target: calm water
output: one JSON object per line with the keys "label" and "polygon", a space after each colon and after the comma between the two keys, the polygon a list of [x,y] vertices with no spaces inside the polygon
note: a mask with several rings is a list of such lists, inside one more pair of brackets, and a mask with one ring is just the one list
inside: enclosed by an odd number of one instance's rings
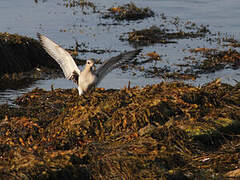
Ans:
{"label": "calm water", "polygon": [[[79,7],[70,8],[64,7],[64,0],[40,0],[36,4],[34,0],[1,0],[0,5],[0,32],[18,33],[18,34],[36,38],[36,32],[43,33],[66,48],[70,48],[74,46],[76,40],[85,44],[87,49],[113,50],[114,53],[109,53],[99,54],[89,53],[79,54],[79,58],[93,58],[106,59],[123,51],[133,49],[127,42],[123,42],[119,40],[119,35],[137,29],[148,28],[153,25],[158,26],[162,24],[162,20],[159,15],[163,13],[170,19],[178,16],[183,22],[188,20],[198,24],[209,25],[209,29],[214,33],[219,32],[229,36],[234,36],[236,40],[240,40],[240,25],[239,14],[240,1],[238,0],[180,0],[143,0],[131,1],[140,7],[149,7],[156,13],[155,17],[128,23],[123,21],[120,25],[111,25],[114,21],[110,19],[102,19],[100,13],[92,13],[92,8],[86,8],[82,9]],[[157,66],[168,66],[173,70],[178,70],[176,64],[184,63],[181,58],[191,54],[187,51],[183,52],[182,49],[196,48],[198,47],[223,48],[216,43],[210,43],[205,40],[197,39],[192,40],[179,40],[177,44],[171,44],[167,45],[156,44],[153,46],[143,47],[143,53],[155,51],[163,56],[164,61],[157,64]],[[159,78],[144,78],[144,74],[136,71],[135,77],[130,70],[123,74],[121,70],[115,70],[106,77],[99,86],[106,88],[123,88],[130,80],[132,86],[142,86],[149,84],[157,83],[163,80]],[[48,91],[53,83],[54,88],[71,88],[76,87],[72,82],[62,78],[38,81],[29,88],[18,90],[7,90],[0,93],[0,103],[4,103],[36,87],[44,88]],[[195,81],[188,82],[195,85],[201,85],[218,77],[222,78],[223,82],[234,84],[234,79],[239,80],[240,76],[239,70],[234,70],[226,69],[216,73],[203,75]],[[105,13],[109,7],[129,3],[129,1],[122,1],[104,0],[100,1],[94,0],[93,3],[97,6],[97,10]],[[151,63],[145,66],[153,66]],[[110,24],[105,26],[101,24]]]}

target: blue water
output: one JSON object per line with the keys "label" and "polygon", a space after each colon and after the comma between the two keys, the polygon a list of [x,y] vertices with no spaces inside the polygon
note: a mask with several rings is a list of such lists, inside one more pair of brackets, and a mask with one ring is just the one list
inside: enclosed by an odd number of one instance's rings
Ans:
{"label": "blue water", "polygon": [[[79,54],[79,58],[95,58],[104,60],[125,50],[129,50],[134,48],[126,42],[119,41],[119,36],[134,29],[141,29],[148,28],[153,25],[160,26],[163,22],[159,15],[164,13],[169,20],[179,17],[180,21],[184,22],[189,21],[194,22],[197,24],[209,25],[209,29],[214,33],[223,36],[233,36],[235,39],[240,40],[240,25],[239,14],[240,0],[180,0],[141,0],[131,1],[140,7],[149,7],[156,13],[155,17],[145,19],[134,22],[123,22],[119,25],[111,25],[114,21],[110,19],[102,19],[100,13],[93,13],[91,8],[86,8],[82,9],[79,7],[70,8],[64,7],[64,0],[40,0],[36,4],[34,0],[9,0],[1,0],[0,5],[0,32],[18,33],[18,34],[36,38],[36,33],[39,32],[44,34],[65,48],[72,48],[75,44],[75,39],[79,43],[83,42],[89,49],[113,50],[113,53],[96,54],[92,53]],[[191,55],[188,50],[182,51],[185,49],[201,47],[216,48],[223,48],[221,44],[209,42],[205,39],[183,40],[179,40],[177,44],[167,44],[169,45],[156,44],[152,46],[143,47],[143,54],[154,51],[162,55],[163,61],[157,63],[157,66],[168,66],[173,70],[178,70],[177,64],[186,63],[181,59],[185,56]],[[106,88],[123,88],[130,80],[132,86],[140,86],[161,82],[162,78],[145,78],[143,73],[138,71],[132,70],[124,73],[120,70],[115,70],[106,77],[99,86]],[[36,87],[42,88],[49,90],[53,84],[55,88],[71,88],[75,87],[74,83],[63,78],[44,80],[38,81],[29,88],[18,90],[7,90],[0,93],[0,103],[4,103]],[[216,78],[221,78],[223,82],[234,84],[234,79],[240,79],[240,74],[239,70],[226,69],[212,74],[205,74],[196,80],[188,82],[194,85],[201,85]],[[104,0],[100,1],[94,0],[93,2],[101,12],[106,12],[108,8],[118,5],[122,5],[130,1]],[[145,64],[146,68],[154,64]],[[214,39],[219,36],[215,34]],[[164,26],[169,26],[166,22]],[[105,26],[100,24],[110,24]],[[135,71],[135,76],[132,75]]]}

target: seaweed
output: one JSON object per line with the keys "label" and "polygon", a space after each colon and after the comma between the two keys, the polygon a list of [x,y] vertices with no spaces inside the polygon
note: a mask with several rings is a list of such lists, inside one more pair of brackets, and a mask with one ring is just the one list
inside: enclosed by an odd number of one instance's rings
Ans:
{"label": "seaweed", "polygon": [[6,73],[11,73],[29,71],[37,67],[43,66],[51,68],[57,68],[59,67],[57,63],[45,52],[38,41],[28,37],[22,36],[15,34],[4,33],[0,33],[0,54],[1,58],[0,65],[0,75],[2,75]]}
{"label": "seaweed", "polygon": [[93,2],[85,0],[64,0],[64,6],[71,8],[76,7],[81,7],[83,10],[85,7],[89,7],[93,10],[94,14],[96,11],[96,7]]}
{"label": "seaweed", "polygon": [[226,68],[227,66],[232,68],[233,69],[238,69],[240,65],[240,53],[236,50],[229,49],[225,51],[205,51],[204,54],[203,54],[206,59],[203,60],[200,64],[195,66],[195,68],[199,69],[201,73],[210,73]]}
{"label": "seaweed", "polygon": [[15,102],[18,106],[1,105],[0,118],[0,170],[1,178],[36,179],[108,179],[112,178],[139,179],[145,178],[156,179],[193,179],[199,176],[203,179],[222,179],[226,173],[232,171],[238,167],[239,151],[239,145],[240,93],[239,84],[233,86],[221,83],[220,79],[200,87],[195,87],[177,82],[168,83],[164,82],[142,88],[130,87],[119,90],[107,90],[99,88],[92,92],[79,97],[76,89],[57,89],[50,91],[36,89],[17,98]]}
{"label": "seaweed", "polygon": [[130,3],[122,6],[112,7],[108,9],[109,12],[104,14],[103,17],[104,18],[112,18],[119,21],[122,20],[128,20],[128,21],[132,20],[136,20],[143,19],[148,17],[152,17],[154,16],[154,12],[151,9],[147,8],[138,8],[134,3]]}
{"label": "seaweed", "polygon": [[182,39],[197,38],[201,37],[205,37],[206,33],[209,33],[209,30],[205,29],[207,27],[196,28],[198,27],[194,28],[198,30],[194,31],[186,32],[183,30],[179,30],[175,32],[170,32],[170,30],[168,29],[162,28],[155,26],[151,26],[150,28],[146,29],[139,30],[135,30],[131,32],[128,32],[128,37],[126,38],[123,36],[120,37],[120,40],[125,41],[127,41],[135,46],[144,46],[151,45],[157,43],[167,44],[170,43],[177,43],[177,41],[175,40]]}

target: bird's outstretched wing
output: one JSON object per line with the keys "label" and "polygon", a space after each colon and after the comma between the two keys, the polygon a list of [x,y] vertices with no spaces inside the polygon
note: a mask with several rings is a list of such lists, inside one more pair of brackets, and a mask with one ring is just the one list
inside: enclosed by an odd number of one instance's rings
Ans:
{"label": "bird's outstretched wing", "polygon": [[98,69],[94,72],[97,77],[97,82],[96,80],[95,85],[99,84],[102,79],[110,72],[114,69],[126,63],[127,63],[137,56],[141,51],[141,49],[137,50],[135,50],[122,53],[119,55],[111,58],[105,61],[104,62]]}
{"label": "bird's outstretched wing", "polygon": [[41,43],[41,44],[45,50],[52,58],[56,60],[56,61],[60,66],[64,73],[67,79],[71,79],[72,80],[76,83],[78,83],[78,76],[80,75],[80,71],[75,62],[69,53],[64,49],[51,40],[45,36],[40,34],[41,33],[37,33],[37,35]]}

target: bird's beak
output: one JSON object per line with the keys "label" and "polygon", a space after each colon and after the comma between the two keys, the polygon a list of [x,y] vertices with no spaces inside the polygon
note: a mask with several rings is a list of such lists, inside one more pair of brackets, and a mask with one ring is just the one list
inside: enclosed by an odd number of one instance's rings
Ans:
{"label": "bird's beak", "polygon": [[96,66],[94,62],[93,66],[94,72],[96,70]]}

